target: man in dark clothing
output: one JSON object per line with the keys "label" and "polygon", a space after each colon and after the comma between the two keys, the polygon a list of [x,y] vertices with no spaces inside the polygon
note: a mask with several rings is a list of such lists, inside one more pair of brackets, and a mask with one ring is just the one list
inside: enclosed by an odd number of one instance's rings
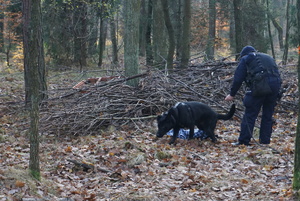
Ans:
{"label": "man in dark clothing", "polygon": [[[237,93],[243,82],[246,82],[248,88],[245,94],[244,98],[243,103],[245,107],[245,112],[242,120],[241,127],[240,135],[237,142],[231,144],[235,145],[249,145],[256,120],[262,107],[262,116],[260,128],[260,132],[259,139],[261,144],[270,144],[270,140],[272,132],[272,117],[281,85],[281,79],[278,70],[278,68],[273,58],[266,54],[259,53],[251,46],[245,46],[242,50],[240,54],[240,61],[234,75],[234,78],[230,93],[225,99],[227,101],[232,101]],[[267,79],[272,92],[268,95],[257,96],[253,96],[251,89],[251,84],[248,78],[249,71],[246,69],[260,64],[260,66],[262,63],[267,70]],[[258,61],[257,54],[262,55]]]}

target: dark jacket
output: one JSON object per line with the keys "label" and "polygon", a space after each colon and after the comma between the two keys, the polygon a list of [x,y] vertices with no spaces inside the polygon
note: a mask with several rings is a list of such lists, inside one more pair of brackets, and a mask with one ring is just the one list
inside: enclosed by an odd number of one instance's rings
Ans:
{"label": "dark jacket", "polygon": [[[237,92],[245,80],[246,83],[248,74],[247,71],[247,65],[253,61],[257,55],[256,50],[251,46],[247,46],[245,47],[244,47],[240,54],[241,58],[238,66],[235,72],[234,77],[234,78],[230,93],[231,96],[235,96]],[[276,76],[279,76],[279,72],[278,71],[277,66],[274,60],[267,57],[271,57],[269,55],[265,55],[266,58],[262,63],[267,66],[274,66],[273,70],[276,72]],[[280,81],[280,76],[279,79]]]}

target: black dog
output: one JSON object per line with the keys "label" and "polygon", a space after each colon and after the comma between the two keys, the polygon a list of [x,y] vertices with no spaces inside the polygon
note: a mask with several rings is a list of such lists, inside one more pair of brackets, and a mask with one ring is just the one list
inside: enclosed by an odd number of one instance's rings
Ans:
{"label": "black dog", "polygon": [[173,136],[169,144],[173,144],[177,138],[180,128],[189,128],[190,132],[189,133],[189,139],[192,139],[194,135],[194,129],[195,125],[201,130],[203,130],[211,139],[215,143],[216,139],[214,132],[216,125],[218,119],[228,120],[234,115],[235,109],[235,104],[232,105],[230,111],[226,114],[218,114],[208,106],[202,103],[198,102],[181,102],[178,103],[162,115],[159,115],[157,118],[158,128],[157,137],[162,137],[169,131],[173,128]]}

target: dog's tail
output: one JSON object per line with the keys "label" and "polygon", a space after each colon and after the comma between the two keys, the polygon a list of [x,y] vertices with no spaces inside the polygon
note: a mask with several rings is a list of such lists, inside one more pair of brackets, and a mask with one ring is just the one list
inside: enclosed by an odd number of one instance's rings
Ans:
{"label": "dog's tail", "polygon": [[235,104],[232,104],[232,105],[229,112],[226,114],[218,114],[218,119],[225,120],[229,120],[234,115],[235,111]]}

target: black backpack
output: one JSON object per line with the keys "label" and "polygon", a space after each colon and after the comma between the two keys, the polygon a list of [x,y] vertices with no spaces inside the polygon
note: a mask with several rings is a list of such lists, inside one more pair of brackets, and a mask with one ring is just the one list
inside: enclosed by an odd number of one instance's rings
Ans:
{"label": "black backpack", "polygon": [[279,74],[277,65],[272,57],[266,54],[262,53],[252,53],[255,55],[252,55],[254,58],[247,62],[247,81],[246,81],[248,88],[249,86],[252,92],[252,96],[263,96],[270,95],[272,92],[271,88],[270,88],[268,80],[268,76],[275,76],[279,77],[280,75]]}

